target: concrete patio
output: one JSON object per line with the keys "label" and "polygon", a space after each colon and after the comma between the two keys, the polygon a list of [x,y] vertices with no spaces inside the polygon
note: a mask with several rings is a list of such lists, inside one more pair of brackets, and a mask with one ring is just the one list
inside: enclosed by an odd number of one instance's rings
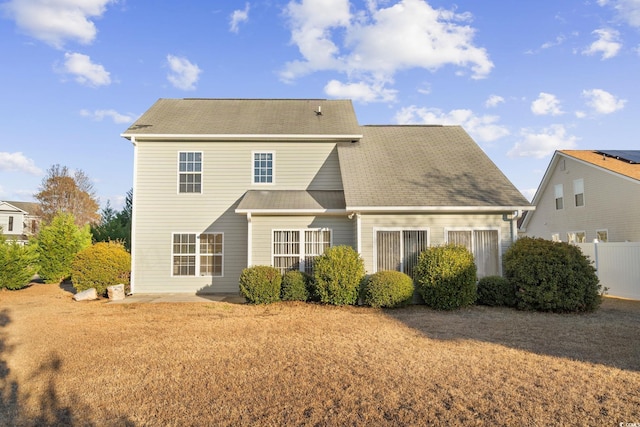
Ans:
{"label": "concrete patio", "polygon": [[238,304],[242,304],[246,302],[245,298],[237,294],[232,293],[226,294],[203,294],[199,295],[186,293],[167,293],[165,294],[136,294],[128,296],[123,300],[111,301],[108,304],[122,304],[145,303],[191,303],[214,302],[224,302]]}

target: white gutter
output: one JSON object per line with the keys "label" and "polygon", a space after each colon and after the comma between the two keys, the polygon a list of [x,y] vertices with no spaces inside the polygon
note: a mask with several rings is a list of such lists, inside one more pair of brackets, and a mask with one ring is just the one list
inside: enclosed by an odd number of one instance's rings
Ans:
{"label": "white gutter", "polygon": [[372,212],[459,212],[509,212],[518,211],[535,210],[534,206],[375,206],[369,207],[351,206],[347,206],[346,210],[349,210],[374,213]]}
{"label": "white gutter", "polygon": [[236,209],[235,213],[241,214],[245,214],[266,215],[336,215],[345,214],[347,210],[341,209]]}

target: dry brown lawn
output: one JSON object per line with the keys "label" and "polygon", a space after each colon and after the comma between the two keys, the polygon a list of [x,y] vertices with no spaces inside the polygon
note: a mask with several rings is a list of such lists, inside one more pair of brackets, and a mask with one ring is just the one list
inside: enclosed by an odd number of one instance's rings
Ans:
{"label": "dry brown lawn", "polygon": [[394,310],[287,303],[259,306],[219,303],[143,304],[110,304],[104,300],[83,303],[73,302],[70,293],[55,285],[36,285],[20,291],[0,291],[0,425],[279,425],[471,425],[540,426],[553,425],[616,426],[622,423],[640,423],[640,302],[608,299],[596,313],[581,315],[542,314],[498,308],[477,307],[451,312],[439,312],[420,306]]}

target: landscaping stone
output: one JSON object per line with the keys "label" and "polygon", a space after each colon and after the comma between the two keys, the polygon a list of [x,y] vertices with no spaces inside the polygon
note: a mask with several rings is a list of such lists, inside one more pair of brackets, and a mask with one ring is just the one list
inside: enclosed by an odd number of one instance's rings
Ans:
{"label": "landscaping stone", "polygon": [[84,291],[77,293],[72,297],[76,301],[85,301],[94,300],[98,299],[97,292],[95,288],[91,288]]}
{"label": "landscaping stone", "polygon": [[125,299],[125,285],[123,284],[119,284],[117,285],[108,286],[107,288],[107,292],[109,300],[116,301]]}

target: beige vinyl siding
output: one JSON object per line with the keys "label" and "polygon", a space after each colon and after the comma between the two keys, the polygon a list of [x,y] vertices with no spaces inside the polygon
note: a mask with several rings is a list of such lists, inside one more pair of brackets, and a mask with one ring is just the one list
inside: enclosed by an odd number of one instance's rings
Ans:
{"label": "beige vinyl siding", "polygon": [[[567,157],[561,156],[550,176],[544,192],[537,202],[536,210],[526,228],[526,235],[548,239],[557,233],[562,241],[567,242],[567,232],[586,231],[586,242],[592,242],[596,237],[597,230],[608,230],[608,242],[640,241],[640,182],[615,174]],[[578,179],[583,179],[584,187],[584,206],[576,207],[574,201],[573,182]],[[555,210],[554,187],[562,183],[564,191],[564,209]],[[564,171],[558,166],[564,158]]]}
{"label": "beige vinyl siding", "polygon": [[253,265],[272,265],[272,240],[273,230],[297,230],[327,228],[332,230],[332,246],[343,245],[356,246],[355,237],[355,220],[350,220],[345,216],[252,216],[253,242],[253,246],[252,257]]}
{"label": "beige vinyl siding", "polygon": [[499,230],[500,245],[502,253],[512,244],[511,227],[511,221],[503,219],[503,214],[385,214],[362,214],[361,219],[361,254],[365,262],[367,273],[374,273],[374,230],[386,228],[400,229],[404,228],[411,229],[428,229],[430,247],[445,244],[445,230],[466,228],[471,229],[495,229]]}
{"label": "beige vinyl siding", "polygon": [[[186,292],[237,292],[238,278],[247,261],[247,217],[234,213],[237,204],[247,190],[266,187],[252,184],[252,152],[265,150],[276,153],[275,184],[267,187],[274,190],[295,189],[313,189],[342,190],[342,185],[335,143],[300,142],[270,143],[260,142],[169,142],[137,141],[136,172],[134,187],[135,206],[134,210],[135,238],[133,250],[134,262],[133,280],[135,293]],[[224,277],[172,277],[172,233],[189,233],[224,232]],[[202,194],[178,194],[178,155],[180,151],[202,151]]]}

